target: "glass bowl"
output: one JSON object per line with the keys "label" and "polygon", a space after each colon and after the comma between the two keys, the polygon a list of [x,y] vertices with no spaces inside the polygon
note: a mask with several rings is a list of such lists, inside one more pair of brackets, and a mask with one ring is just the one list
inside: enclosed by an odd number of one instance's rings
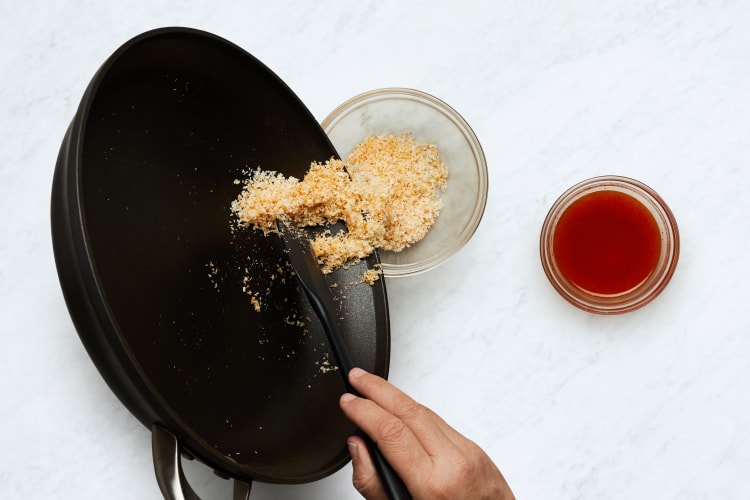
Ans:
{"label": "glass bowl", "polygon": [[[603,176],[589,179],[575,185],[562,194],[552,206],[543,224],[540,240],[541,263],[551,284],[567,301],[585,311],[601,314],[617,314],[635,310],[651,302],[666,287],[674,272],[679,256],[679,234],[674,216],[664,201],[653,189],[634,179],[616,176]],[[571,223],[576,217],[578,222]]]}
{"label": "glass bowl", "polygon": [[420,91],[402,88],[385,88],[360,94],[340,105],[323,120],[322,126],[342,159],[349,155],[354,147],[370,135],[395,134],[411,131],[418,142],[434,144],[449,171],[445,191],[441,194],[443,205],[438,219],[422,240],[398,252],[379,251],[384,276],[391,277],[414,275],[432,269],[446,261],[466,244],[475,232],[485,209],[488,187],[487,165],[480,143],[466,121],[452,108],[437,98]]}

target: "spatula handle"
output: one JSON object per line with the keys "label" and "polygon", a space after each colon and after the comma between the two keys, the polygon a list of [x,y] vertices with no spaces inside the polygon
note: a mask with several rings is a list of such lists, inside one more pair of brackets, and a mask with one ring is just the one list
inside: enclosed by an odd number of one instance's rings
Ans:
{"label": "spatula handle", "polygon": [[[343,343],[343,336],[334,317],[330,313],[335,310],[330,296],[313,293],[302,283],[313,308],[317,313],[327,335],[329,343],[340,370],[347,391],[357,396],[362,396],[351,385],[348,378],[348,374],[354,366],[349,356],[348,351]],[[390,465],[372,439],[366,433],[363,437],[389,500],[410,500],[411,497],[405,485],[396,472]]]}
{"label": "spatula handle", "polygon": [[[283,220],[277,220],[277,225],[288,253],[290,261],[305,292],[313,309],[319,318],[325,330],[329,343],[335,357],[347,391],[358,396],[358,392],[350,384],[348,375],[353,367],[348,351],[343,340],[343,332],[340,331],[335,315],[336,308],[330,290],[322,272],[312,252],[309,240],[289,228]],[[387,496],[392,500],[406,500],[411,498],[404,484],[369,436],[363,435]]]}
{"label": "spatula handle", "polygon": [[411,496],[408,491],[404,483],[382,454],[376,444],[366,434],[364,438],[376,469],[386,494],[390,500],[411,500]]}

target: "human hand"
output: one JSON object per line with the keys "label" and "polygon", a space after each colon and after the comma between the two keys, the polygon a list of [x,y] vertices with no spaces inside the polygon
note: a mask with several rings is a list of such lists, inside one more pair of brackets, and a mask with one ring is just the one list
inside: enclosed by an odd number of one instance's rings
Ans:
{"label": "human hand", "polygon": [[[363,397],[358,397],[347,393],[340,398],[340,406],[345,415],[374,441],[391,466],[399,475],[414,499],[473,499],[511,500],[515,498],[500,471],[481,448],[446,424],[438,415],[415,401],[385,380],[355,367],[349,374],[349,382]],[[356,489],[368,500],[387,499],[364,441],[358,436],[351,436],[348,441],[353,467],[353,482]]]}

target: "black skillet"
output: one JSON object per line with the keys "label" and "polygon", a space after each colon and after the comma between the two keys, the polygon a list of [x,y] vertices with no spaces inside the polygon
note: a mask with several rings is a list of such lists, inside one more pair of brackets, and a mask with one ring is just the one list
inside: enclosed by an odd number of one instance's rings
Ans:
{"label": "black skillet", "polygon": [[[197,457],[220,473],[244,482],[302,483],[320,479],[338,470],[349,460],[345,438],[356,430],[338,410],[338,397],[345,390],[323,330],[296,279],[291,279],[281,240],[251,229],[233,228],[230,206],[242,187],[234,182],[258,166],[301,178],[312,160],[323,161],[337,154],[311,113],[279,78],[250,54],[216,35],[185,28],[163,28],[139,35],[119,48],[96,73],[63,140],[54,176],[51,210],[54,254],[65,300],[81,341],[111,389],[138,420],[154,431],[154,444],[172,438],[184,454]],[[373,286],[359,283],[365,270],[379,263],[376,255],[354,267],[327,275],[339,308],[338,318],[354,363],[384,376],[388,370],[390,333],[386,294],[382,279]],[[155,449],[155,458],[166,460],[173,450]]]}

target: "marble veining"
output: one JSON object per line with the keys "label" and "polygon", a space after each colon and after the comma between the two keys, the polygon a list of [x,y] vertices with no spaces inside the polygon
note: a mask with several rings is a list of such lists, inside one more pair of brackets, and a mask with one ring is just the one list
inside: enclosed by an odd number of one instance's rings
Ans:
{"label": "marble veining", "polygon": [[[745,217],[750,207],[750,154],[747,132],[750,128],[750,3],[739,0],[695,1],[618,0],[410,2],[395,1],[165,2],[71,0],[67,2],[5,2],[0,5],[0,283],[0,489],[2,498],[160,498],[151,464],[150,435],[114,397],[91,363],[73,328],[59,288],[50,242],[49,193],[58,148],[89,79],[111,52],[134,35],[158,26],[183,25],[211,31],[248,50],[283,78],[320,121],[342,101],[367,90],[394,86],[413,87],[441,98],[463,115],[481,140],[490,170],[489,198],[482,223],[468,245],[436,271],[387,281],[393,337],[391,379],[484,447],[502,469],[519,499],[703,499],[750,498],[750,378],[745,375],[750,349],[750,228]],[[537,239],[547,210],[559,194],[581,179],[609,173],[636,177],[660,193],[677,216],[682,246],[679,266],[667,290],[646,308],[623,316],[601,317],[579,312],[557,296],[541,271]],[[255,484],[252,498],[301,499],[358,498],[347,467],[324,480],[302,486]],[[188,475],[204,498],[231,498],[231,485],[194,463],[186,464]]]}

